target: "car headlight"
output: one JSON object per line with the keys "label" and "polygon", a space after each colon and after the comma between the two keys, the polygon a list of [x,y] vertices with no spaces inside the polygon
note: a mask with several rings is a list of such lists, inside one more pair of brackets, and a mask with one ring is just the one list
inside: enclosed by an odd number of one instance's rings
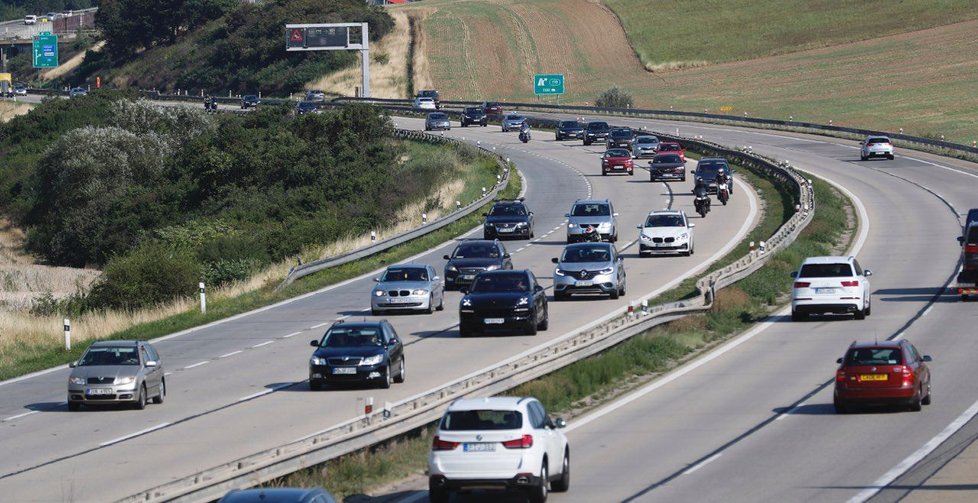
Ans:
{"label": "car headlight", "polygon": [[361,366],[365,366],[374,365],[380,364],[384,358],[384,354],[379,354],[372,356],[363,358],[360,363]]}
{"label": "car headlight", "polygon": [[446,267],[446,271],[457,272],[457,268],[455,266],[449,265],[447,266]]}
{"label": "car headlight", "polygon": [[484,224],[486,228],[491,228],[495,225],[489,222],[487,222]]}
{"label": "car headlight", "polygon": [[377,289],[379,290],[374,290],[373,294],[377,297],[382,297],[384,294],[384,292],[385,291]]}
{"label": "car headlight", "polygon": [[682,233],[679,237],[679,239],[685,240],[689,238],[689,234],[687,233]]}
{"label": "car headlight", "polygon": [[85,385],[86,383],[86,379],[82,377],[71,377],[69,378],[69,382],[70,384],[79,385]]}
{"label": "car headlight", "polygon": [[568,228],[574,228],[578,225],[573,223],[569,223],[567,224]]}
{"label": "car headlight", "polygon": [[411,294],[417,296],[425,295],[428,293],[427,290],[423,289],[414,289],[416,290],[412,290]]}
{"label": "car headlight", "polygon": [[529,304],[529,298],[527,297],[523,297],[518,300],[516,306],[525,306]]}
{"label": "car headlight", "polygon": [[496,264],[493,264],[486,267],[487,272],[488,271],[496,270],[500,268],[500,265]]}
{"label": "car headlight", "polygon": [[310,359],[310,363],[313,365],[318,366],[326,365],[326,359],[321,357],[316,356],[312,356]]}
{"label": "car headlight", "polygon": [[599,271],[598,272],[599,275],[603,275],[610,274],[614,272],[614,269],[609,267],[610,268],[606,268]]}
{"label": "car headlight", "polygon": [[554,274],[558,276],[566,276],[566,275],[565,271],[564,271],[558,267],[559,268],[555,268]]}
{"label": "car headlight", "polygon": [[131,384],[131,383],[135,382],[135,377],[131,376],[127,376],[125,377],[116,377],[114,384],[119,385]]}

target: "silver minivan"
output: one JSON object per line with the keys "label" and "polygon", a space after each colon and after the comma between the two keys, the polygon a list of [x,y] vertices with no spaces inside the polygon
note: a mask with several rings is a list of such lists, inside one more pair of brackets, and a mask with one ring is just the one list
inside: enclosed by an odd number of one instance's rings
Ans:
{"label": "silver minivan", "polygon": [[68,398],[67,402],[69,410],[76,411],[83,405],[96,405],[126,403],[137,409],[143,409],[149,399],[158,404],[163,403],[165,395],[165,382],[162,362],[155,348],[146,341],[111,340],[95,342],[86,350],[78,361],[68,364],[72,370],[68,382]]}
{"label": "silver minivan", "polygon": [[618,239],[616,220],[618,213],[614,211],[613,205],[608,199],[598,200],[586,200],[580,199],[575,201],[570,212],[564,215],[568,218],[567,229],[567,242],[571,243],[583,240],[585,232],[588,227],[594,227],[600,234],[602,239],[614,243]]}

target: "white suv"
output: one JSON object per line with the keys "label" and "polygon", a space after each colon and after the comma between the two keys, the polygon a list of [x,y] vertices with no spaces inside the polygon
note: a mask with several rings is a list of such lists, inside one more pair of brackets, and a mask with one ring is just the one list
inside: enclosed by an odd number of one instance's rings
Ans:
{"label": "white suv", "polygon": [[644,224],[636,226],[639,230],[639,255],[643,256],[647,254],[672,254],[676,253],[688,256],[694,254],[694,230],[695,224],[689,222],[683,210],[655,210],[649,213]]}
{"label": "white suv", "polygon": [[568,441],[560,429],[566,425],[562,419],[551,420],[541,403],[533,397],[487,397],[460,399],[452,402],[440,421],[434,437],[428,465],[430,502],[435,503],[448,503],[452,491],[471,489],[498,489],[514,491],[525,491],[531,503],[544,503],[550,490],[560,492],[568,490],[570,481],[570,465]]}
{"label": "white suv", "polygon": [[868,277],[873,274],[869,269],[863,270],[854,257],[832,256],[808,257],[804,260],[799,270],[790,274],[794,281],[792,295],[792,321],[805,320],[809,314],[837,313],[853,313],[858,321],[871,314],[871,289]]}

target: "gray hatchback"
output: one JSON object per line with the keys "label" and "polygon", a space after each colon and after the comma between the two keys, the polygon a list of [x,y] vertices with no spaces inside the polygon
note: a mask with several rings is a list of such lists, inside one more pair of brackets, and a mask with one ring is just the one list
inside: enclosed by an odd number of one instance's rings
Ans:
{"label": "gray hatchback", "polygon": [[79,410],[82,405],[95,405],[125,403],[130,404],[137,409],[143,409],[149,399],[158,404],[164,402],[165,392],[164,370],[161,359],[153,346],[146,341],[113,340],[96,342],[87,349],[78,361],[68,364],[72,369],[68,382],[68,409],[74,411]]}

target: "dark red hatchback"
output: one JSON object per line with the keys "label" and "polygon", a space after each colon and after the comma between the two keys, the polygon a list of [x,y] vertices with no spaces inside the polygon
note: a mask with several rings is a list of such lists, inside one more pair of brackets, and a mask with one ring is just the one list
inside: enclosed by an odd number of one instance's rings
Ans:
{"label": "dark red hatchback", "polygon": [[844,357],[837,360],[840,366],[836,374],[833,404],[837,413],[847,413],[857,404],[876,405],[894,404],[907,406],[911,411],[920,411],[922,405],[929,405],[931,401],[931,374],[926,362],[932,361],[929,355],[922,356],[912,344],[905,340],[859,343],[855,342],[851,344]]}

